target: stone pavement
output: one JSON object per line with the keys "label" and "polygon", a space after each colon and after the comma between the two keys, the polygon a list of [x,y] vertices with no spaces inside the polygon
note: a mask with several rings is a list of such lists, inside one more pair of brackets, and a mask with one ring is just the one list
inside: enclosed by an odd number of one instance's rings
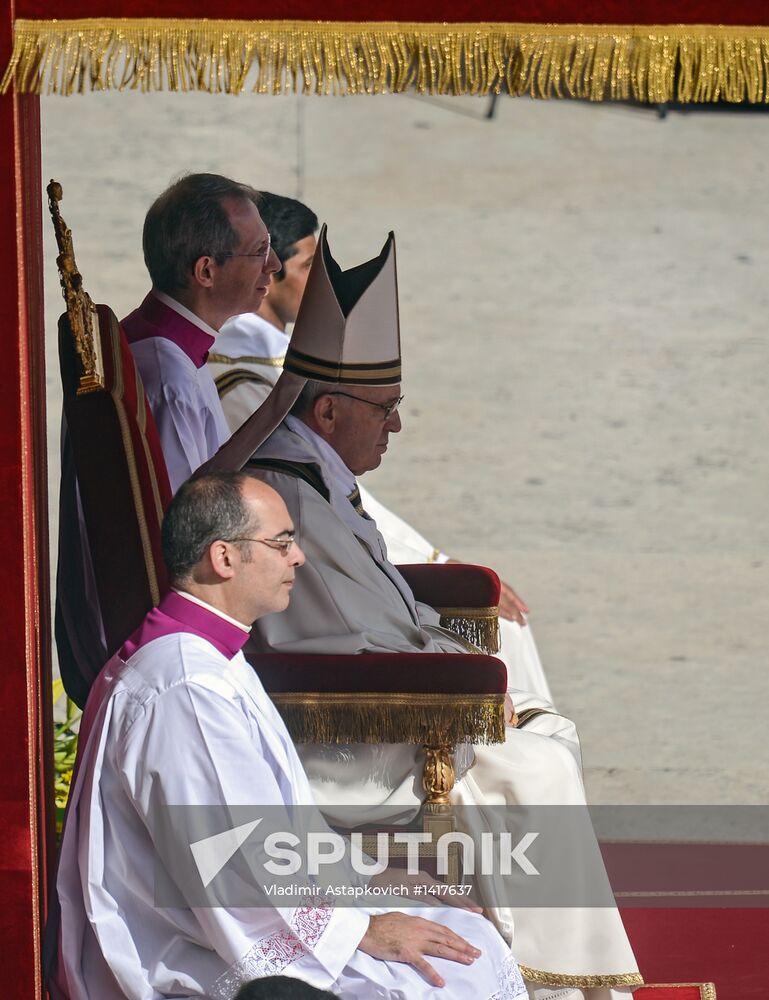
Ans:
{"label": "stone pavement", "polygon": [[[500,99],[495,120],[485,120],[486,100],[412,97],[357,98],[104,94],[43,100],[44,180],[58,178],[87,289],[123,316],[147,291],[140,241],[143,212],[174,175],[187,170],[215,170],[273,191],[303,197],[328,224],[333,251],[347,267],[377,252],[390,227],[398,237],[406,395],[403,431],[366,485],[447,552],[493,566],[524,595],[559,707],[581,727],[589,797],[594,802],[766,802],[768,755],[764,718],[769,696],[769,566],[767,508],[769,237],[766,208],[769,119],[751,110],[673,112],[664,122],[648,107]],[[60,304],[51,238],[46,253],[51,484],[55,498],[59,400],[54,328]]]}

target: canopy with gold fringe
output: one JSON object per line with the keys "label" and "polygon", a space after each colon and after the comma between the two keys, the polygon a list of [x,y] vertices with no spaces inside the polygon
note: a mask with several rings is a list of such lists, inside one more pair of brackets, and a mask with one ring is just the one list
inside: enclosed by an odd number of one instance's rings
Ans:
{"label": "canopy with gold fringe", "polygon": [[352,94],[416,90],[432,93],[503,93],[599,100],[769,102],[769,6],[756,0],[561,0],[370,0],[355,7],[355,21],[345,0],[277,0],[262,9],[250,0],[220,0],[214,7],[206,0],[10,0],[0,9],[0,189],[0,240],[7,254],[8,285],[0,299],[0,323],[5,334],[4,364],[0,369],[0,491],[3,501],[0,541],[8,567],[0,612],[6,669],[1,674],[5,743],[13,749],[6,763],[0,819],[4,846],[0,888],[9,918],[0,945],[5,991],[9,996],[43,998],[41,932],[47,905],[47,878],[53,870],[53,792],[45,395],[39,94],[115,89],[279,93],[295,91]]}
{"label": "canopy with gold fringe", "polygon": [[225,0],[216,9],[222,19],[209,19],[210,5],[200,0],[174,0],[164,5],[164,18],[148,0],[120,0],[106,5],[112,16],[102,16],[106,4],[97,0],[76,0],[66,6],[67,19],[45,19],[46,0],[22,0],[17,4],[13,52],[0,86],[5,92],[15,76],[17,91],[68,95],[89,90],[126,89],[221,92],[374,94],[412,89],[433,94],[509,94],[601,100],[762,103],[769,101],[769,8],[752,0],[737,0],[729,5],[713,0],[529,0],[510,3],[422,0],[380,0],[365,5],[364,20],[351,20],[343,0],[286,0],[271,6],[272,19],[253,19],[254,5],[243,0]]}

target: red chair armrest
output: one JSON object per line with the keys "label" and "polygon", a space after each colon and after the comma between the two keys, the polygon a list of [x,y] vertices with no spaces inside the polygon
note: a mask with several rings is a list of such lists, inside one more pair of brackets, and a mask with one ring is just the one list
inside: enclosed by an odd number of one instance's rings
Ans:
{"label": "red chair armrest", "polygon": [[506,686],[506,667],[492,656],[459,654],[384,653],[339,656],[327,655],[256,654],[249,660],[278,708],[295,743],[411,743],[445,748],[466,740],[476,743],[498,743],[504,741],[504,702]]}
{"label": "red chair armrest", "polygon": [[445,653],[367,653],[355,655],[274,654],[267,653],[248,656],[268,694],[307,692],[330,693],[407,693],[430,694],[505,694],[507,687],[507,672],[504,662],[492,656]]}
{"label": "red chair armrest", "polygon": [[500,579],[494,571],[486,567],[468,564],[412,564],[397,566],[398,570],[408,583],[417,600],[437,608],[488,608],[498,606],[500,595]]}

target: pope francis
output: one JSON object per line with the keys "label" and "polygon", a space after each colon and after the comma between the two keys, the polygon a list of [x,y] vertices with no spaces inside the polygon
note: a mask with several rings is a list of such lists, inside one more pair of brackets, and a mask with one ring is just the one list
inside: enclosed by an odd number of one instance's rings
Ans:
{"label": "pope francis", "polygon": [[[332,257],[324,226],[280,377],[264,403],[203,468],[232,469],[248,464],[282,496],[301,538],[307,559],[288,612],[259,620],[252,634],[254,651],[355,654],[380,651],[473,652],[462,638],[440,627],[438,613],[418,601],[389,559],[383,537],[360,503],[355,477],[380,465],[392,435],[400,430],[401,366],[394,237],[391,233],[378,257],[344,272]],[[508,900],[482,899],[503,935],[512,942],[532,995],[538,998],[616,997],[642,982],[618,913],[614,907],[516,907]],[[574,725],[537,694],[511,689],[509,694],[524,726],[508,729],[504,745],[458,749],[453,802],[471,807],[477,834],[489,820],[483,810],[490,806],[585,805],[579,746]],[[387,816],[391,822],[407,822],[420,806],[421,749],[413,746],[357,745],[338,753],[324,746],[304,746],[299,751],[317,800],[333,824],[335,806],[362,805],[361,819]],[[575,844],[566,866],[575,884],[606,880],[595,838]]]}

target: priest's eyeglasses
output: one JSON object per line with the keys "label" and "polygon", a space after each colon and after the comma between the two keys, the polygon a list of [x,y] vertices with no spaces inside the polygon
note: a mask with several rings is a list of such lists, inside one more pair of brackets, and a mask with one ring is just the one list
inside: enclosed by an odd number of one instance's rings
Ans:
{"label": "priest's eyeglasses", "polygon": [[288,556],[295,541],[295,536],[288,536],[290,537],[268,538],[263,539],[244,537],[237,537],[223,540],[231,543],[240,542],[258,542],[264,544],[273,549],[279,551],[284,556]]}
{"label": "priest's eyeglasses", "polygon": [[230,252],[218,254],[215,256],[226,258],[240,257],[263,258],[265,263],[269,257],[271,249],[271,237],[268,232],[265,245],[257,251],[246,253],[238,253]]}
{"label": "priest's eyeglasses", "polygon": [[329,395],[338,395],[345,396],[378,408],[384,412],[384,421],[388,420],[390,416],[396,412],[405,397],[401,396],[389,404],[384,404],[365,399],[361,397],[341,391],[335,391],[326,394]]}

